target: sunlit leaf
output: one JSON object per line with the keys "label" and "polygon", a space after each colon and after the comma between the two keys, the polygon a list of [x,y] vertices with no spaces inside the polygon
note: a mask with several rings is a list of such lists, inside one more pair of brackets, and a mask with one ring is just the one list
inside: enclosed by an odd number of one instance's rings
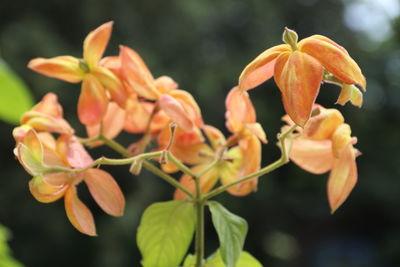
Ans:
{"label": "sunlit leaf", "polygon": [[235,267],[240,257],[244,243],[248,228],[247,222],[242,218],[230,212],[219,203],[214,201],[210,201],[209,205],[212,216],[212,220],[215,228],[217,232],[220,244],[220,248],[221,256],[223,261],[227,267]]}
{"label": "sunlit leaf", "polygon": [[184,201],[169,201],[156,203],[147,208],[142,217],[140,225],[138,229],[137,242],[143,258],[142,263],[143,267],[174,267],[179,265],[187,251],[193,236],[195,225],[195,211],[192,203]]}
{"label": "sunlit leaf", "polygon": [[20,118],[23,113],[31,108],[33,104],[33,99],[27,87],[23,82],[7,65],[4,61],[0,59],[0,119],[13,124],[18,124]]}

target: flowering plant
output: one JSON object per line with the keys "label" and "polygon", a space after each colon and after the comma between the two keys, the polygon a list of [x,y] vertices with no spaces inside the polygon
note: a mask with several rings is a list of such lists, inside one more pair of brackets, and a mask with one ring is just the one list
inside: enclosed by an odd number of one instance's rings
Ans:
{"label": "flowering plant", "polygon": [[[256,191],[258,178],[292,161],[308,172],[320,174],[330,171],[327,190],[331,212],[337,210],[349,196],[357,181],[356,157],[361,154],[354,146],[358,140],[351,136],[351,130],[338,109],[327,109],[315,103],[321,84],[328,81],[342,87],[337,102],[342,105],[349,101],[358,107],[362,106],[362,93],[367,85],[359,67],[344,48],[324,36],[315,35],[299,41],[295,31],[285,29],[283,36],[284,44],[267,49],[245,67],[236,86],[231,89],[226,98],[226,126],[230,134],[226,136],[217,128],[204,123],[200,108],[191,94],[183,89],[169,76],[154,77],[139,54],[131,48],[122,45],[118,56],[102,57],[111,35],[112,22],[107,22],[88,34],[84,42],[82,59],[70,56],[60,56],[48,59],[37,58],[30,61],[27,67],[46,76],[73,83],[82,83],[77,112],[79,120],[86,127],[87,137],[79,137],[71,126],[63,117],[63,110],[55,94],[49,93],[35,106],[21,117],[21,125],[12,131],[16,142],[14,153],[21,164],[32,177],[29,183],[30,192],[39,202],[48,203],[63,198],[68,219],[79,232],[93,236],[97,234],[92,213],[77,196],[77,188],[83,181],[98,205],[109,215],[122,217],[125,207],[124,195],[112,175],[100,169],[100,165],[130,165],[130,172],[136,176],[145,168],[176,188],[173,200],[156,203],[147,208],[142,217],[137,236],[137,243],[142,255],[142,265],[146,267],[193,266],[263,266],[252,256],[243,250],[248,225],[244,219],[234,214],[212,198],[224,192],[237,196],[245,196]],[[268,142],[263,126],[259,123],[248,91],[273,77],[281,93],[286,114],[282,119],[285,123],[277,137],[282,157],[263,167],[261,157],[262,145]],[[207,205],[220,242],[219,249],[206,260],[204,254],[204,214]],[[92,159],[85,147],[91,148],[106,145],[121,154],[122,158],[103,157]],[[126,147],[114,140],[122,130],[142,137]],[[195,235],[195,254],[186,254]],[[170,173],[182,172],[179,182]]]}

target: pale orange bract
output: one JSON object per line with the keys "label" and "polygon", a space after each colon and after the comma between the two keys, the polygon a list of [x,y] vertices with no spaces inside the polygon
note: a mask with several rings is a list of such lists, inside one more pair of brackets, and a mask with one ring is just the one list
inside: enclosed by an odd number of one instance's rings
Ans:
{"label": "pale orange bract", "polygon": [[[366,81],[358,65],[349,55],[345,49],[326,37],[319,35],[314,35],[304,39],[297,43],[297,34],[293,31],[286,29],[283,36],[286,44],[276,46],[267,50],[261,54],[245,67],[239,78],[239,88],[242,90],[248,90],[258,86],[269,79],[273,76],[281,92],[284,106],[287,113],[297,125],[304,127],[310,117],[312,108],[318,95],[321,83],[325,80],[333,82],[325,75],[330,74],[334,76],[334,81],[344,87],[351,85],[359,85],[364,91],[366,87]],[[351,99],[352,103],[358,106],[362,104],[361,92],[356,89],[351,97],[348,90],[342,93],[337,102],[343,104]]]}

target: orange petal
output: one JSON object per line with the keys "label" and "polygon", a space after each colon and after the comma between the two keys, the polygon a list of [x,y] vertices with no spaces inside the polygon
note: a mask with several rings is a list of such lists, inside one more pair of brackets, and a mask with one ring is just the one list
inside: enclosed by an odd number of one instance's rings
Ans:
{"label": "orange petal", "polygon": [[332,142],[329,140],[312,140],[300,137],[293,140],[292,146],[289,157],[296,164],[303,169],[311,173],[316,174],[321,174],[331,170],[334,159],[332,152]]}
{"label": "orange petal", "polygon": [[318,94],[323,74],[323,69],[321,64],[312,57],[304,53],[297,51],[290,53],[284,53],[276,60],[275,69],[275,80],[282,93],[283,102],[286,112],[297,125],[303,127],[310,117],[313,105]]}
{"label": "orange petal", "polygon": [[101,83],[99,82],[97,78],[88,73],[83,81],[81,93],[79,98],[78,107],[78,115],[79,119],[83,124],[88,125],[92,125],[100,123],[104,116],[106,112],[108,103],[108,98]]}
{"label": "orange petal", "polygon": [[120,50],[121,66],[122,72],[125,79],[129,85],[134,90],[141,96],[147,99],[152,100],[156,100],[159,95],[154,83],[154,79],[143,60],[137,52],[130,48],[124,46],[120,46]]}
{"label": "orange petal", "polygon": [[357,168],[355,160],[355,152],[353,146],[349,143],[341,152],[338,158],[334,161],[331,173],[330,174],[327,187],[329,204],[330,204],[331,212],[334,213],[343,203],[348,197],[357,182],[358,176],[357,172]]}
{"label": "orange petal", "polygon": [[185,112],[190,119],[197,127],[201,127],[203,125],[202,114],[201,116],[201,111],[196,101],[191,94],[186,91],[182,90],[173,90],[169,92],[170,97],[171,96],[179,102],[182,106],[185,111]]}
{"label": "orange petal", "polygon": [[84,180],[88,187],[91,194],[95,200],[98,205],[108,214],[114,216],[122,216],[124,212],[125,206],[125,199],[123,194],[120,188],[112,176],[108,173],[102,170],[98,169],[88,169],[84,174]]}
{"label": "orange petal", "polygon": [[254,123],[250,124],[246,124],[246,126],[245,127],[253,134],[262,142],[265,144],[268,143],[267,137],[265,132],[261,124],[259,123]]}
{"label": "orange petal", "polygon": [[237,87],[233,87],[227,96],[225,103],[226,107],[226,111],[225,115],[227,128],[233,133],[242,131],[245,124],[250,124],[256,122],[256,115],[254,107],[247,92],[241,90]]}
{"label": "orange petal", "polygon": [[343,84],[342,87],[340,94],[336,102],[337,104],[344,105],[349,101],[354,105],[358,107],[361,107],[363,103],[363,95],[359,89],[356,86],[347,84]]}
{"label": "orange petal", "polygon": [[306,38],[299,42],[299,50],[303,52],[308,54],[316,59],[323,65],[325,69],[331,73],[340,80],[347,84],[356,84],[365,90],[366,86],[366,80],[357,64],[342,47],[338,45],[331,40],[327,41],[320,38],[316,38],[312,36],[307,38]]}
{"label": "orange petal", "polygon": [[[259,140],[254,136],[249,136],[248,138],[240,140],[239,146],[233,148],[229,150],[226,156],[228,160],[221,165],[220,170],[220,175],[222,184],[226,185],[236,181],[242,178],[247,175],[259,170],[261,161],[261,145]],[[259,178],[255,177],[252,179],[247,181],[231,187],[227,191],[231,194],[237,196],[243,196],[247,195],[252,192],[256,191],[257,187],[258,179]]]}
{"label": "orange petal", "polygon": [[[102,134],[108,138],[113,139],[121,132],[124,126],[125,122],[125,111],[113,102],[108,103],[107,111],[102,121],[103,125],[102,130]],[[93,137],[98,136],[100,129],[100,124],[96,125],[87,126],[86,129],[89,137]],[[99,142],[91,143],[91,146],[97,146],[103,144],[100,140]]]}
{"label": "orange petal", "polygon": [[29,130],[23,138],[23,142],[18,144],[16,148],[17,155],[18,159],[27,172],[34,176],[41,174],[45,170],[45,166],[43,164],[43,146],[34,130]]}
{"label": "orange petal", "polygon": [[162,109],[171,119],[173,121],[180,127],[185,131],[191,131],[193,128],[193,123],[188,116],[188,115],[183,107],[180,102],[179,102],[173,97],[169,95],[165,94],[161,95],[158,101],[160,109]]}
{"label": "orange petal", "polygon": [[[200,188],[202,193],[206,193],[210,191],[214,186],[217,183],[219,175],[218,168],[213,168],[206,173],[202,176],[200,178]],[[187,189],[194,194],[196,190],[195,187],[195,183],[192,177],[186,174],[183,174],[180,179],[180,183]],[[174,193],[174,200],[182,200],[186,198],[187,196],[184,192],[178,189],[176,189]],[[202,164],[204,165],[199,165],[192,168],[191,169],[194,173],[198,173],[200,172],[208,166],[208,164]]]}
{"label": "orange petal", "polygon": [[332,147],[333,153],[337,158],[340,155],[342,150],[350,143],[352,143],[351,133],[351,129],[349,125],[347,124],[342,124],[337,128],[332,137]]}
{"label": "orange petal", "polygon": [[202,129],[206,135],[210,143],[214,150],[216,150],[227,143],[225,137],[220,130],[210,125],[204,125],[203,124]]}
{"label": "orange petal", "polygon": [[[29,189],[31,193],[37,201],[44,203],[48,203],[53,202],[59,199],[64,196],[65,192],[68,187],[68,184],[64,183],[57,185],[53,185],[46,182],[45,181],[43,176],[35,176],[30,180],[29,185]],[[65,177],[65,174],[58,174],[56,175],[61,176]],[[66,180],[63,181],[66,182]],[[50,174],[45,174],[48,175]]]}
{"label": "orange petal", "polygon": [[79,59],[69,56],[57,56],[59,57],[48,58],[50,59],[42,58],[37,58],[33,59],[28,63],[28,67],[33,70],[39,73],[48,77],[54,78],[73,83],[78,83],[83,79],[84,73],[79,67]]}
{"label": "orange petal", "polygon": [[125,105],[126,100],[128,96],[128,94],[119,78],[111,71],[105,68],[101,67],[95,67],[91,72],[100,82],[106,90],[110,93],[111,99],[115,101],[119,106],[123,108]]}
{"label": "orange petal", "polygon": [[83,146],[75,136],[61,135],[57,141],[57,150],[59,154],[64,156],[64,161],[69,165],[75,168],[84,168],[91,164],[93,160]]}
{"label": "orange petal", "polygon": [[84,41],[83,50],[83,57],[85,61],[89,66],[91,68],[97,66],[99,62],[103,55],[111,35],[113,22],[108,22],[103,24],[88,34]]}
{"label": "orange petal", "polygon": [[126,114],[125,125],[124,127],[126,131],[133,133],[141,133],[145,131],[151,117],[151,113],[152,113],[154,108],[154,104],[152,103],[140,102],[138,98],[134,95],[131,95],[127,101],[126,106]]}
{"label": "orange petal", "polygon": [[178,88],[178,85],[171,77],[167,76],[160,76],[162,77],[158,77],[155,81],[155,85],[158,91],[162,94],[168,93],[169,91],[174,90]]}
{"label": "orange petal", "polygon": [[282,52],[286,52],[291,51],[290,46],[285,44],[283,44],[271,48],[265,51],[248,64],[242,72],[239,78],[239,86],[240,90],[248,90],[254,88],[271,78],[274,74],[274,70],[275,60]]}
{"label": "orange petal", "polygon": [[330,139],[335,131],[340,125],[344,123],[344,118],[342,114],[338,110],[334,109],[326,109],[321,106],[317,106],[320,112],[318,115],[312,117],[307,123],[304,128],[304,134],[311,138],[315,140],[319,140]]}
{"label": "orange petal", "polygon": [[59,104],[58,99],[56,94],[52,93],[47,93],[38,104],[35,105],[32,109],[32,110],[37,112],[46,114],[50,116],[59,118],[63,117],[63,110],[61,105]]}
{"label": "orange petal", "polygon": [[84,234],[92,236],[96,236],[96,230],[92,213],[87,207],[86,205],[81,202],[77,195],[77,191],[74,185],[66,191],[65,196],[65,207],[68,218],[73,226],[79,231]]}

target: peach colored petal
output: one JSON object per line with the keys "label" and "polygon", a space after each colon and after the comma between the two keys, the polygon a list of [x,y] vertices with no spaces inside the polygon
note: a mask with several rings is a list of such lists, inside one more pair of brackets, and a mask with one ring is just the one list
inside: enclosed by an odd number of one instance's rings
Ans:
{"label": "peach colored petal", "polygon": [[125,206],[125,199],[123,194],[120,188],[112,176],[108,173],[102,170],[98,169],[88,169],[84,174],[84,180],[88,187],[91,194],[95,200],[98,205],[108,214],[114,216],[122,216],[124,212]]}
{"label": "peach colored petal", "polygon": [[331,42],[324,41],[318,38],[314,38],[310,37],[303,40],[299,43],[299,50],[315,58],[323,65],[325,69],[331,73],[340,80],[347,84],[357,84],[365,90],[366,86],[366,81],[359,67],[355,61],[345,52],[331,41]]}
{"label": "peach colored petal", "polygon": [[197,103],[196,101],[191,94],[186,91],[182,90],[173,90],[169,92],[170,97],[171,96],[179,102],[182,106],[187,115],[190,119],[197,127],[201,127],[204,124],[203,121],[200,108]]}
{"label": "peach colored petal", "polygon": [[93,216],[91,212],[86,205],[81,202],[77,195],[77,191],[75,187],[76,186],[72,186],[66,191],[64,201],[65,199],[65,207],[68,218],[73,226],[79,231],[84,234],[92,236],[96,236],[96,228],[94,222]]}
{"label": "peach colored petal", "polygon": [[238,87],[234,87],[228,94],[225,101],[226,109],[225,117],[226,119],[226,126],[232,133],[236,133],[242,131],[246,123],[247,124],[256,123],[256,115],[254,107],[250,99],[249,94],[245,91],[240,90]]}
{"label": "peach colored petal", "polygon": [[269,79],[274,75],[274,71],[275,59],[283,52],[287,52],[291,50],[289,45],[283,44],[271,48],[265,51],[258,56],[251,62],[248,64],[242,72],[239,78],[239,86],[240,90],[248,90],[258,86]]}
{"label": "peach colored petal", "polygon": [[14,138],[17,143],[19,142],[23,142],[23,139],[27,133],[31,130],[32,130],[32,127],[28,125],[24,124],[20,126],[14,128],[12,134]]}
{"label": "peach colored petal", "polygon": [[247,129],[253,134],[262,142],[265,144],[268,143],[267,137],[265,132],[261,124],[259,123],[253,123],[251,124],[247,124],[245,125],[246,129]]}
{"label": "peach colored petal", "polygon": [[356,184],[358,179],[357,168],[355,160],[355,152],[352,145],[349,143],[341,152],[338,158],[334,161],[332,169],[328,181],[327,189],[328,193],[328,198],[330,206],[332,213],[336,211],[343,203],[346,200]]}
{"label": "peach colored petal", "polygon": [[337,104],[344,105],[349,101],[354,105],[358,107],[361,107],[363,103],[363,95],[359,89],[356,86],[347,84],[343,84],[342,87],[340,94],[336,102]]}
{"label": "peach colored petal", "polygon": [[283,53],[278,58],[275,65],[275,80],[281,92],[284,106],[287,113],[296,124],[303,127],[310,117],[313,105],[318,94],[323,74],[323,69],[321,64],[312,57],[304,53],[296,51],[290,54],[288,53]]}
{"label": "peach colored petal", "polygon": [[[200,177],[200,188],[202,193],[206,193],[210,191],[218,181],[219,173],[217,168],[210,169],[207,173]],[[187,189],[194,194],[195,194],[196,189],[195,188],[195,183],[192,177],[186,174],[183,174],[180,179],[180,183]],[[187,196],[184,192],[178,189],[176,189],[174,193],[174,200],[182,200],[186,198]],[[194,173],[198,173],[200,172],[208,166],[208,164],[202,164],[204,165],[199,165],[192,168],[191,169]]]}
{"label": "peach colored petal", "polygon": [[214,150],[216,150],[227,143],[225,137],[220,130],[210,125],[204,125],[203,124],[202,129],[206,135],[210,143]]}
{"label": "peach colored petal", "polygon": [[28,111],[23,115],[21,120],[23,124],[28,125],[37,131],[43,131],[62,134],[68,134],[70,135],[74,133],[74,131],[67,121],[62,118],[53,117],[46,114],[33,111]]}
{"label": "peach colored petal", "polygon": [[126,100],[129,94],[128,93],[120,80],[117,75],[116,75],[111,71],[106,68],[102,67],[95,67],[91,72],[91,74],[95,76],[100,82],[106,90],[110,93],[111,99],[117,103],[120,107],[124,108]]}
{"label": "peach colored petal", "polygon": [[154,104],[152,103],[140,102],[138,98],[134,95],[131,95],[126,104],[126,113],[124,129],[129,132],[134,133],[141,133],[145,131],[149,122],[152,113],[154,109]]}
{"label": "peach colored petal", "polygon": [[332,137],[332,149],[333,153],[337,158],[340,155],[342,150],[350,143],[352,143],[351,133],[351,129],[349,125],[347,124],[342,124],[337,128]]}
{"label": "peach colored petal", "polygon": [[120,46],[120,50],[121,68],[124,78],[127,82],[130,87],[134,90],[141,96],[147,99],[152,100],[156,100],[159,95],[154,83],[154,79],[143,60],[137,52],[132,49],[125,46]]}
{"label": "peach colored petal", "polygon": [[293,140],[292,147],[289,156],[292,161],[297,165],[303,169],[311,173],[316,174],[321,174],[331,170],[334,159],[332,152],[332,142],[329,140],[312,140],[300,137]]}
{"label": "peach colored petal", "polygon": [[[125,121],[125,110],[121,109],[116,103],[112,102],[108,103],[107,111],[102,121],[103,125],[102,130],[102,134],[108,138],[113,139],[121,132],[124,127]],[[95,125],[87,126],[86,125],[86,129],[89,137],[93,137],[98,136],[100,129],[100,124]],[[97,146],[102,144],[102,141],[91,143],[91,146]]]}
{"label": "peach colored petal", "polygon": [[64,196],[65,192],[68,188],[68,184],[61,184],[57,186],[53,185],[50,184],[45,182],[42,176],[35,176],[30,180],[29,185],[29,189],[31,193],[37,201],[44,203],[48,203],[53,202],[59,199]]}
{"label": "peach colored petal", "polygon": [[320,113],[317,115],[312,117],[307,123],[304,128],[304,134],[309,137],[313,139],[318,140],[330,139],[335,131],[340,125],[344,123],[344,118],[342,114],[338,110],[334,109],[326,109],[321,106],[318,106]]}
{"label": "peach colored petal", "polygon": [[160,76],[154,81],[157,89],[161,94],[165,94],[172,90],[176,90],[178,87],[178,85],[171,77],[167,76]]}
{"label": "peach colored petal", "polygon": [[50,116],[59,118],[63,117],[63,109],[61,105],[59,104],[58,99],[56,94],[52,93],[47,93],[38,104],[35,105],[32,109],[32,110],[37,112],[46,114]]}
{"label": "peach colored petal", "polygon": [[64,156],[64,160],[68,165],[78,169],[87,167],[89,165],[94,161],[89,154],[83,146],[75,136],[61,135],[57,141],[57,150],[59,154]]}
{"label": "peach colored petal", "polygon": [[88,125],[94,125],[100,123],[104,116],[107,110],[107,106],[109,101],[104,89],[104,88],[97,78],[90,74],[88,74],[83,81],[81,93],[79,98],[78,107],[78,115],[79,119],[83,124]]}
{"label": "peach colored petal", "polygon": [[181,103],[177,101],[174,97],[170,96],[171,95],[163,94],[165,95],[161,95],[158,101],[159,106],[171,119],[173,121],[181,128],[185,131],[189,131],[188,132],[193,130],[193,123],[186,111],[183,107]]}
{"label": "peach colored petal", "polygon": [[99,62],[103,55],[110,38],[112,30],[113,22],[108,22],[103,24],[88,34],[84,41],[83,48],[83,57],[85,61],[89,66],[91,68],[97,66]]}
{"label": "peach colored petal", "polygon": [[28,63],[28,67],[33,70],[39,73],[48,77],[54,78],[73,83],[77,83],[83,80],[84,73],[79,67],[79,59],[69,56],[57,56],[59,57],[47,58],[49,59],[43,58],[37,58],[33,59]]}

